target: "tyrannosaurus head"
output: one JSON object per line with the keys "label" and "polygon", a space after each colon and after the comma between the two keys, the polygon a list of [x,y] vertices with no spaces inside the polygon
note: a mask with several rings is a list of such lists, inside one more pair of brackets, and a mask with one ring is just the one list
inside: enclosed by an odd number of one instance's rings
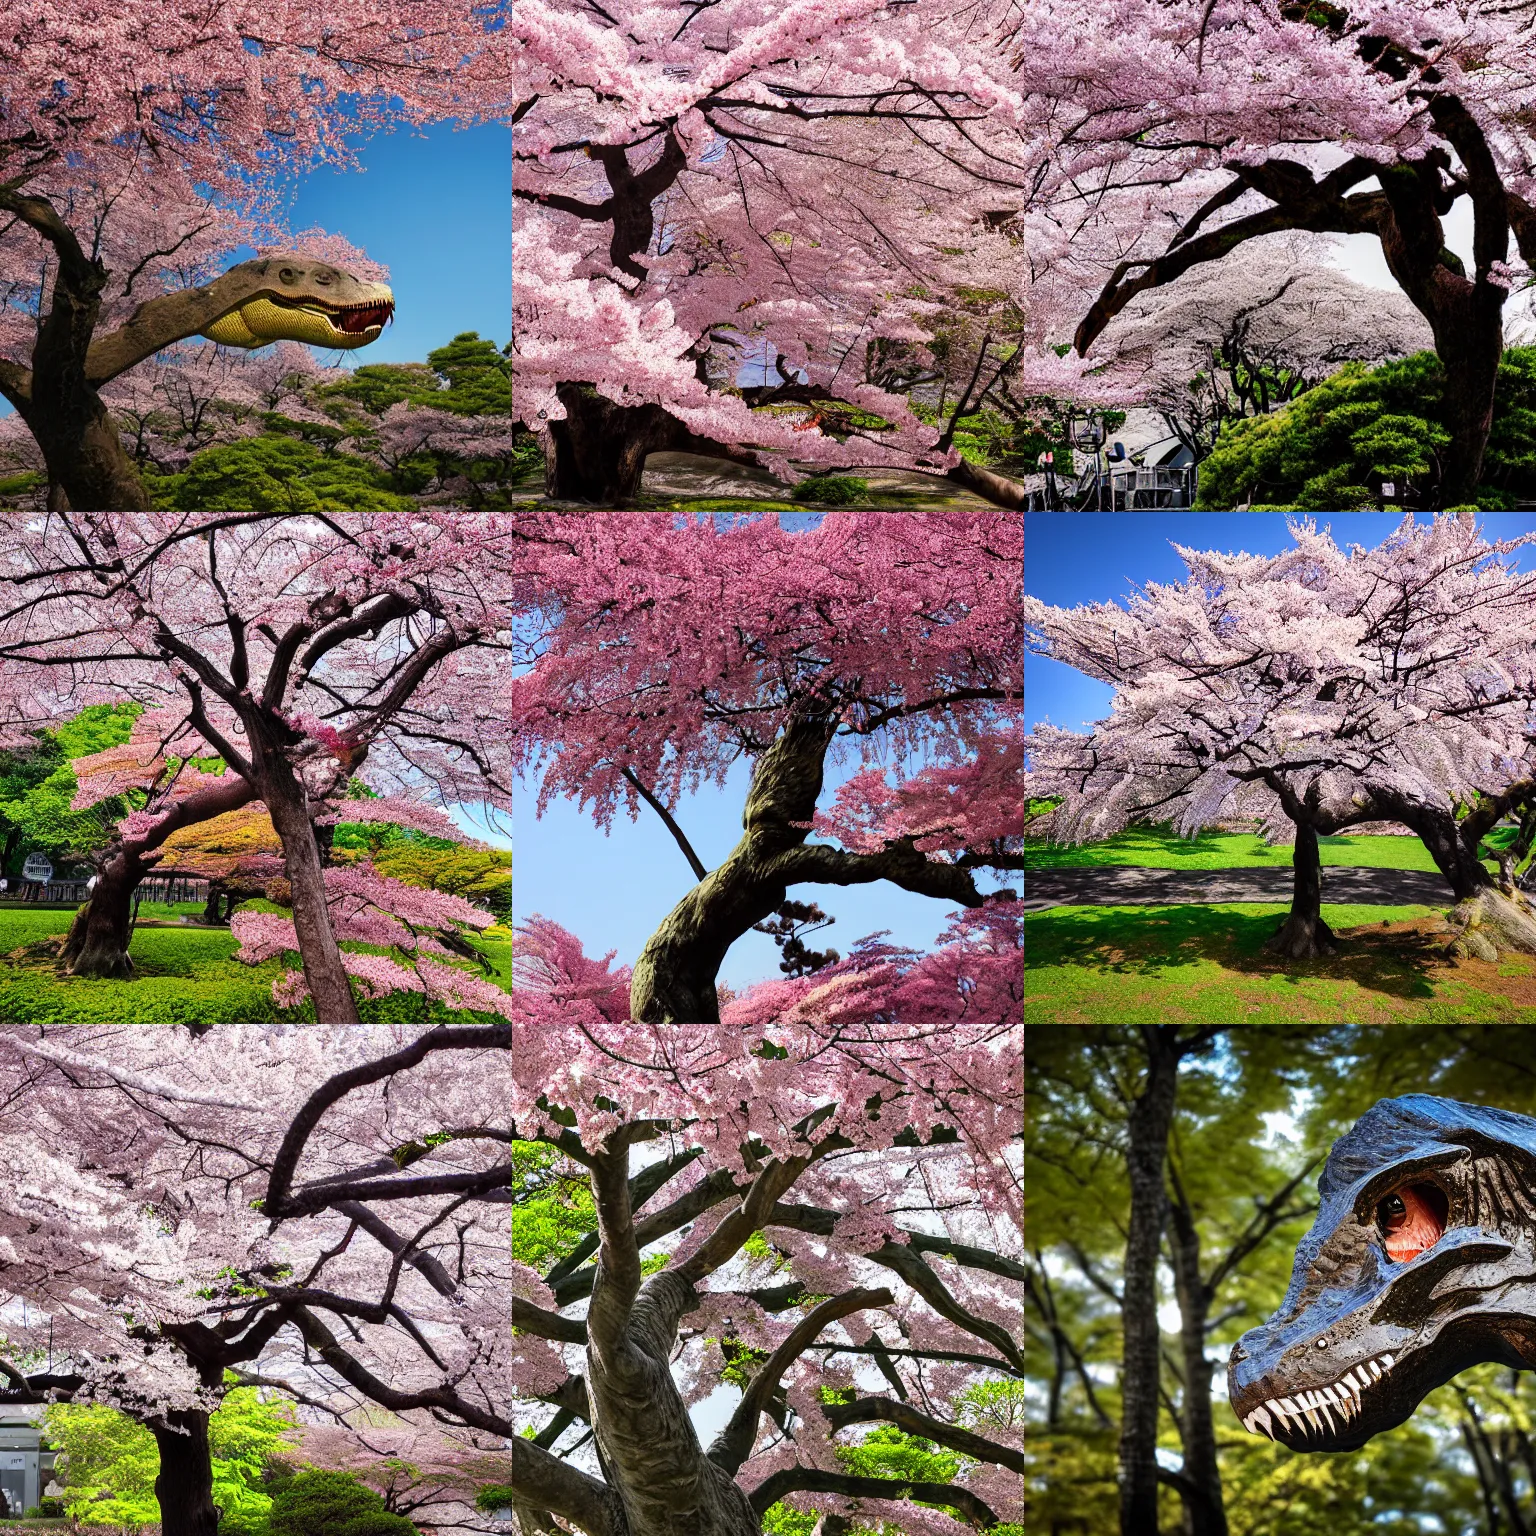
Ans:
{"label": "tyrannosaurus head", "polygon": [[249,274],[249,292],[200,332],[207,338],[232,347],[257,348],[285,338],[325,348],[357,349],[377,340],[394,311],[393,291],[383,283],[364,282],[330,265],[302,258],[278,257],[243,263],[226,275]]}
{"label": "tyrannosaurus head", "polygon": [[1275,1316],[1243,1336],[1229,1357],[1229,1396],[1234,1412],[1251,1432],[1264,1432],[1298,1450],[1349,1450],[1407,1419],[1427,1393],[1477,1362],[1536,1367],[1536,1119],[1421,1094],[1378,1102],[1332,1147],[1319,1182],[1320,1205],[1316,1221],[1297,1251],[1291,1284]]}

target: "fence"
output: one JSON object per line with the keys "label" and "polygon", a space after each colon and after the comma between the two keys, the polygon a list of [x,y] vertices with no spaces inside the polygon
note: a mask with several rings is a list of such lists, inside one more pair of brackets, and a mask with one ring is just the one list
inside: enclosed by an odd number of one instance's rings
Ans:
{"label": "fence", "polygon": [[205,903],[208,895],[209,880],[204,879],[172,877],[167,879],[150,878],[141,883],[137,893],[141,901],[170,903],[195,901]]}
{"label": "fence", "polygon": [[78,904],[86,900],[88,893],[86,879],[49,882],[45,884],[38,882],[15,880],[10,882],[0,894],[0,900],[11,901]]}

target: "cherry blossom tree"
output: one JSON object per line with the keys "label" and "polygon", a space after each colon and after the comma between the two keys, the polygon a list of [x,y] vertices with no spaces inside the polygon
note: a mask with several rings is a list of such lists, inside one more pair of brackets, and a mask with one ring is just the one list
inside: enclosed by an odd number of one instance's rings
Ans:
{"label": "cherry blossom tree", "polygon": [[371,1403],[421,1430],[448,1425],[467,1450],[500,1451],[509,1432],[508,1291],[506,1057],[510,1025],[428,1029],[220,1026],[210,1029],[9,1028],[0,1039],[3,1293],[29,1305],[8,1308],[1,1398],[9,1402],[96,1401],[120,1407],[152,1430],[161,1454],[156,1490],[166,1536],[213,1536],[216,1524],[206,1424],[227,1379],[280,1388],[315,1417],[346,1423]]}
{"label": "cherry blossom tree", "polygon": [[1318,237],[1291,238],[1248,245],[1217,266],[1195,269],[1170,288],[1141,294],[1106,331],[1102,346],[1124,366],[1141,365],[1148,379],[1138,401],[1160,412],[1167,427],[1199,461],[1208,455],[1225,423],[1273,411],[1350,361],[1378,363],[1430,348],[1434,341],[1428,325],[1402,294],[1369,288],[1324,263],[1329,247]]}
{"label": "cherry blossom tree", "polygon": [[[491,11],[465,0],[341,0],[320,10],[288,0],[240,0],[195,14],[135,0],[102,11],[21,0],[0,21],[0,57],[7,79],[0,130],[0,389],[36,438],[55,488],[54,503],[88,510],[146,508],[150,503],[99,391],[166,346],[199,334],[244,347],[284,335],[331,347],[364,345],[378,336],[392,302],[381,272],[339,235],[287,232],[277,212],[281,178],[316,159],[353,164],[356,134],[390,123],[494,117],[505,107],[505,73],[484,61],[496,45]],[[254,246],[263,259],[223,271],[241,245]],[[260,297],[264,322],[253,333],[245,304]]]}
{"label": "cherry blossom tree", "polygon": [[[1085,355],[1127,303],[1208,263],[1222,263],[1247,242],[1295,230],[1373,237],[1395,281],[1430,326],[1447,378],[1447,426],[1452,438],[1438,506],[1472,504],[1490,425],[1505,303],[1536,257],[1536,211],[1529,121],[1536,22],[1525,8],[1501,9],[1473,0],[1414,0],[1398,6],[1181,0],[1151,8],[1127,0],[1056,0],[1018,12],[1012,54],[1055,164],[1041,182],[1084,271],[1102,291],[1080,320],[1076,346]],[[1447,246],[1444,219],[1469,208],[1473,226],[1470,268]],[[1074,38],[1072,70],[1058,68],[1062,37]]]}
{"label": "cherry blossom tree", "polygon": [[[533,985],[519,990],[513,1058],[515,1131],[527,1143],[513,1229],[526,1232],[513,1286],[515,1416],[535,1432],[513,1441],[512,1489],[523,1532],[573,1530],[596,1536],[758,1536],[764,1513],[782,1501],[823,1511],[825,1529],[847,1531],[851,1514],[896,1521],[914,1536],[947,1536],[964,1528],[1021,1530],[1022,1458],[1017,1421],[976,1411],[1023,1391],[1018,1334],[1023,1274],[1020,1223],[1021,1026],[969,1015],[943,1030],[891,1030],[856,1014],[831,1023],[824,1014],[765,1024],[749,1010],[715,1025],[631,1024],[627,977],[583,956],[572,937],[546,924],[524,958]],[[859,1471],[858,1443],[838,1437],[882,1423],[957,1454],[948,1478]],[[729,1383],[740,1395],[706,1451],[688,1410]],[[565,1210],[567,1236],[551,1241],[535,1217]]]}
{"label": "cherry blossom tree", "polygon": [[1063,797],[1046,819],[1050,836],[1068,840],[1105,835],[1131,822],[1170,819],[1186,834],[1230,814],[1264,817],[1277,839],[1295,839],[1295,891],[1291,914],[1271,945],[1294,959],[1331,950],[1334,938],[1322,920],[1317,836],[1368,821],[1400,821],[1420,836],[1451,887],[1462,947],[1482,955],[1502,947],[1536,951],[1536,913],[1512,884],[1497,885],[1477,857],[1482,836],[1536,790],[1536,633],[1531,626],[1536,573],[1519,571],[1505,558],[1532,538],[1488,542],[1465,515],[1417,525],[1410,515],[1381,547],[1341,549],[1309,521],[1290,524],[1296,547],[1272,558],[1178,548],[1191,576],[1180,585],[1151,584],[1125,607],[1112,603],[1061,610],[1026,596],[1023,609],[1032,647],[1116,686],[1111,715],[1086,734],[1041,726],[1026,741],[1030,795]]}
{"label": "cherry blossom tree", "polygon": [[[376,788],[432,794],[442,805],[482,802],[511,809],[503,690],[518,538],[508,515],[438,510],[434,514],[354,513],[341,516],[271,513],[45,514],[13,527],[0,546],[0,586],[11,594],[0,613],[0,694],[14,730],[31,714],[128,695],[152,704],[157,740],[132,749],[127,770],[135,782],[164,758],[216,755],[230,771],[212,787],[178,768],[166,778],[158,800],[122,825],[121,874],[109,883],[131,892],[167,832],[260,798],[281,837],[307,986],[322,1022],[356,1022],[357,1011],[331,921],[314,822],[366,763]],[[80,941],[95,966],[120,966],[126,953],[123,899],[83,921],[101,936]],[[87,794],[118,781],[107,764]]]}
{"label": "cherry blossom tree", "polygon": [[[951,447],[957,418],[1005,373],[1019,376],[1026,394],[1060,394],[1083,385],[1084,367],[1053,352],[1066,311],[1048,277],[1049,255],[1026,215],[1040,152],[1022,119],[1004,7],[857,0],[832,6],[792,0],[588,7],[561,0],[533,0],[513,7],[515,359],[518,414],[545,437],[549,494],[613,505],[634,495],[647,452],[684,449],[763,464],[792,479],[791,458],[822,466],[895,464],[941,474],[1005,506],[1023,506],[1019,485],[960,459]],[[879,367],[884,347],[926,348],[937,320],[986,292],[997,320],[947,424],[925,425]]]}
{"label": "cherry blossom tree", "polygon": [[[1021,521],[1005,513],[832,514],[808,531],[786,532],[775,517],[677,522],[670,514],[527,513],[529,600],[542,608],[526,625],[529,666],[509,684],[515,765],[538,781],[541,811],[556,795],[576,800],[605,828],[621,808],[634,817],[648,807],[666,823],[698,881],[658,925],[634,964],[630,1007],[639,1022],[708,1022],[720,1017],[715,977],[729,946],[780,907],[791,884],[853,885],[883,880],[981,916],[1012,895],[978,882],[1022,867],[1017,716],[1022,698]],[[673,813],[681,793],[700,782],[720,782],[742,757],[753,765],[741,840],[721,866],[706,870]],[[817,812],[827,763],[851,756],[867,765],[822,816]]]}

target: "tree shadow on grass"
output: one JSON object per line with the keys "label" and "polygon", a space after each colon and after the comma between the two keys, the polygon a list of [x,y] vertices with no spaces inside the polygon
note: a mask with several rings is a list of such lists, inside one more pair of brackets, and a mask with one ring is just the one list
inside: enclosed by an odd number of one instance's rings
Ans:
{"label": "tree shadow on grass", "polygon": [[1190,905],[1134,908],[1058,907],[1030,918],[1027,929],[1026,966],[1068,965],[1118,973],[1147,975],[1204,962],[1244,976],[1281,979],[1295,986],[1312,977],[1345,983],[1403,998],[1428,998],[1436,995],[1428,974],[1440,959],[1435,947],[1436,919],[1418,919],[1405,923],[1336,929],[1340,942],[1338,954],[1313,961],[1293,961],[1268,952],[1262,946],[1279,930],[1288,909],[1271,907],[1250,913]]}

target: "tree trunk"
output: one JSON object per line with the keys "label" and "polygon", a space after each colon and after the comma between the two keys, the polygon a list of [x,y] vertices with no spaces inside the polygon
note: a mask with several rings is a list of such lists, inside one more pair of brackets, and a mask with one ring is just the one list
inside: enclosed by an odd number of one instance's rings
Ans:
{"label": "tree trunk", "polygon": [[176,1410],[149,1424],[160,1452],[160,1469],[153,1487],[161,1508],[162,1536],[216,1536],[219,1515],[214,1504],[207,1413],[200,1410]]}
{"label": "tree trunk", "polygon": [[184,827],[199,824],[249,803],[256,796],[253,788],[237,775],[231,773],[177,803],[146,837],[124,845],[98,872],[98,882],[87,905],[78,912],[61,951],[61,966],[68,975],[129,979],[133,968],[128,954],[135,892],[162,856],[156,851],[171,834]]}
{"label": "tree trunk", "polygon": [[946,471],[946,478],[995,505],[1014,510],[1024,509],[1027,501],[1027,493],[1021,484],[992,470],[963,461]]}
{"label": "tree trunk", "polygon": [[314,1003],[317,1023],[361,1023],[327,906],[322,867],[312,821],[309,816],[304,788],[286,765],[274,764],[270,761],[260,790],[284,847],[285,868],[291,889],[295,926],[305,975]]}
{"label": "tree trunk", "polygon": [[1435,508],[1475,505],[1494,411],[1497,375],[1503,349],[1502,325],[1500,311],[1485,303],[1472,302],[1464,323],[1435,330],[1436,349],[1445,370],[1445,424],[1451,435],[1439,497],[1430,504]]}
{"label": "tree trunk", "polygon": [[117,852],[99,871],[96,886],[86,904],[76,914],[60,953],[60,968],[71,976],[128,980],[134,972],[129,954],[134,894],[152,866],[144,862],[138,849],[131,845]]}
{"label": "tree trunk", "polygon": [[1123,1345],[1122,1393],[1123,1409],[1119,1456],[1120,1536],[1158,1536],[1158,1468],[1156,1453],[1161,1359],[1156,1273],[1166,1212],[1164,1173],[1167,1144],[1175,1104],[1180,1053],[1176,1026],[1143,1027],[1148,1072],[1142,1094],[1131,1103],[1128,1119],[1127,1165],[1130,1185],[1130,1210],[1122,1295]]}
{"label": "tree trunk", "polygon": [[615,507],[629,505],[639,492],[646,457],[652,452],[681,447],[679,439],[692,436],[667,411],[654,404],[626,408],[602,396],[590,385],[566,383],[558,386],[557,395],[566,412],[565,419],[549,422],[546,451],[546,496]]}
{"label": "tree trunk", "polygon": [[1184,1377],[1182,1409],[1183,1473],[1193,1491],[1186,1501],[1190,1536],[1228,1536],[1214,1428],[1210,1382],[1212,1366],[1204,1351],[1212,1293],[1201,1274],[1199,1234],[1192,1211],[1176,1182],[1175,1197],[1170,1204],[1170,1250],[1181,1323],[1180,1337]]}
{"label": "tree trunk", "polygon": [[225,893],[222,882],[216,878],[209,878],[208,894],[201,920],[207,924],[218,924],[221,920],[221,910]]}
{"label": "tree trunk", "polygon": [[1335,953],[1337,949],[1335,935],[1321,917],[1321,867],[1316,829],[1312,825],[1297,823],[1293,856],[1293,900],[1290,913],[1274,937],[1267,941],[1265,948],[1295,960],[1312,959]]}

